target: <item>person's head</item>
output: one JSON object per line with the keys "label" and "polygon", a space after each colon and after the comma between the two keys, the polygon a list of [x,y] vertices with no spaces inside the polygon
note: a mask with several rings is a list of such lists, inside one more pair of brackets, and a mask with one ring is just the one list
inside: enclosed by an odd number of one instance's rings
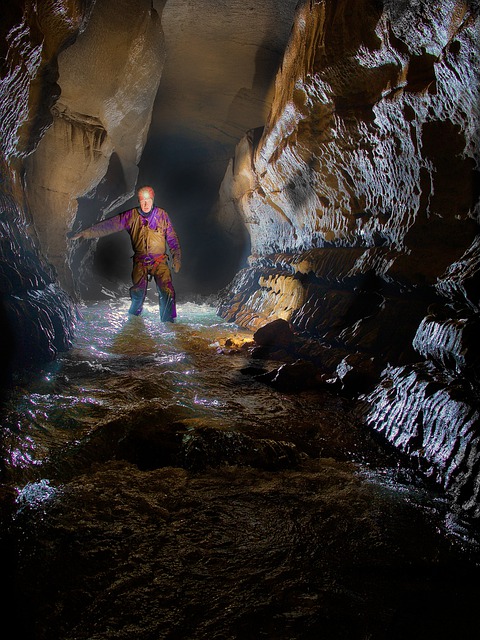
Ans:
{"label": "person's head", "polygon": [[138,198],[141,210],[142,213],[147,214],[152,210],[154,202],[155,194],[153,188],[147,185],[140,188],[137,193]]}

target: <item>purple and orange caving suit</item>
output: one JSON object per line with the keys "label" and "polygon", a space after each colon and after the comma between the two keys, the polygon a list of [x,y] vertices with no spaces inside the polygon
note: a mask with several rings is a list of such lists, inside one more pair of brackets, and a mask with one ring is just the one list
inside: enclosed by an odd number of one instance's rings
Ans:
{"label": "purple and orange caving suit", "polygon": [[134,251],[132,277],[133,285],[130,289],[131,305],[128,314],[135,315],[141,314],[147,290],[149,274],[154,278],[159,296],[160,319],[165,322],[172,321],[176,316],[175,293],[170,270],[167,261],[167,244],[170,250],[173,264],[176,270],[180,269],[181,257],[181,251],[178,239],[167,213],[161,208],[154,206],[148,214],[141,213],[138,208],[134,208],[100,222],[83,231],[84,238],[99,238],[123,230],[128,231]]}

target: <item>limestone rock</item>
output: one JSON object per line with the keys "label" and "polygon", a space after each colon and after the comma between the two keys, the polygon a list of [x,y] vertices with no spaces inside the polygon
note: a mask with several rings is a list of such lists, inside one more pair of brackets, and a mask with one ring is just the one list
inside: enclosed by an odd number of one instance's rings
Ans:
{"label": "limestone rock", "polygon": [[255,439],[239,432],[208,428],[194,430],[184,435],[181,456],[183,466],[192,471],[201,471],[208,467],[215,467],[227,465],[249,466],[269,470],[277,470],[297,467],[300,460],[299,453],[293,443],[268,439]]}
{"label": "limestone rock", "polygon": [[274,470],[296,467],[300,459],[299,453],[292,443],[268,439],[254,438],[239,432],[225,429],[208,423],[205,419],[194,417],[187,410],[183,419],[172,408],[152,399],[148,405],[132,406],[129,411],[98,424],[91,433],[63,451],[48,463],[50,472],[63,481],[81,473],[91,471],[96,465],[112,460],[125,460],[143,470],[151,470],[169,466],[180,467],[196,472],[225,465],[235,465]]}
{"label": "limestone rock", "polygon": [[385,356],[392,362],[412,359],[412,342],[427,306],[441,295],[476,306],[477,239],[478,197],[477,182],[479,107],[476,95],[479,86],[478,15],[463,3],[451,2],[436,13],[429,5],[385,3],[383,8],[377,3],[364,0],[352,9],[342,2],[301,2],[282,67],[277,76],[273,105],[262,137],[250,132],[237,147],[235,160],[227,172],[218,208],[220,220],[227,211],[229,229],[236,214],[248,230],[252,246],[251,274],[242,273],[243,288],[238,279],[222,299],[220,314],[252,328],[285,312],[285,300],[278,295],[287,279],[295,280],[302,293],[295,298],[301,305],[291,306],[289,320],[298,330],[310,332],[326,340],[368,350],[383,349],[394,343],[400,347]]}
{"label": "limestone rock", "polygon": [[256,376],[256,379],[268,383],[273,387],[283,392],[291,393],[314,388],[318,386],[320,381],[319,371],[311,361],[305,360],[298,360],[291,363],[286,363],[268,373],[262,375]]}
{"label": "limestone rock", "polygon": [[478,345],[480,333],[480,326],[479,319],[470,317],[438,319],[433,316],[427,316],[421,322],[416,333],[413,344],[414,348],[424,357],[435,362],[439,366],[454,373],[480,379],[480,351]]}
{"label": "limestone rock", "polygon": [[421,469],[447,490],[461,509],[476,518],[480,517],[480,455],[479,442],[480,414],[477,400],[472,397],[472,392],[461,380],[455,381],[438,371],[430,364],[420,364],[415,366],[387,369],[384,373],[381,384],[367,397],[366,422],[376,431],[381,434],[393,445],[411,458],[417,460]]}
{"label": "limestone rock", "polygon": [[336,367],[335,373],[337,386],[345,393],[356,396],[361,393],[365,393],[372,390],[377,382],[380,374],[381,373],[378,360],[361,353],[350,353],[343,358]]}
{"label": "limestone rock", "polygon": [[59,352],[67,350],[72,345],[75,315],[71,299],[59,286],[50,267],[40,255],[34,239],[29,234],[24,212],[18,207],[8,185],[9,174],[5,173],[3,186],[4,193],[0,195],[0,357],[2,361],[2,371],[0,375],[1,386],[9,382],[12,371],[53,360]]}
{"label": "limestone rock", "polygon": [[[266,256],[253,262],[251,267],[242,271],[230,289],[222,292],[219,314],[228,319],[255,329],[273,318],[287,317],[295,332],[308,334],[330,345],[383,358],[383,362],[415,362],[416,356],[412,344],[419,324],[426,314],[428,303],[435,299],[434,292],[419,284],[415,274],[406,270],[401,274],[397,273],[396,262],[403,259],[402,255],[392,251],[387,252],[356,249],[337,249],[325,248],[292,255],[288,259],[283,253]],[[292,282],[303,292],[289,297],[292,306],[276,306],[278,292],[286,282]]]}
{"label": "limestone rock", "polygon": [[[343,2],[303,2],[299,6],[294,27],[281,70],[277,76],[273,105],[262,137],[255,144],[251,135],[238,146],[233,173],[228,174],[221,192],[227,202],[230,221],[233,205],[249,232],[253,255],[260,256],[283,252],[298,256],[299,270],[309,269],[304,260],[305,251],[325,246],[350,247],[352,254],[359,247],[368,247],[372,258],[382,250],[385,269],[395,264],[396,276],[410,284],[432,284],[469,247],[476,232],[475,216],[478,151],[477,140],[479,109],[477,98],[479,58],[477,42],[478,16],[463,3],[451,2],[436,14],[428,5],[406,3],[401,9],[387,2],[382,10],[377,2],[363,0],[352,9]],[[220,220],[224,208],[221,200],[218,208]]]}
{"label": "limestone rock", "polygon": [[72,42],[84,26],[93,3],[64,0],[48,5],[28,1],[10,4],[2,9],[2,38],[0,46],[2,56],[0,91],[0,164],[2,176],[0,187],[0,324],[2,335],[0,354],[2,361],[1,383],[8,382],[10,373],[16,369],[53,359],[58,352],[69,348],[73,335],[74,314],[71,300],[58,286],[54,272],[41,254],[23,191],[24,169],[21,159],[33,151],[45,130],[52,122],[50,108],[58,97],[57,72],[57,55],[61,48]]}
{"label": "limestone rock", "polygon": [[263,346],[288,347],[293,343],[294,335],[292,330],[288,322],[282,319],[278,319],[258,329],[254,334],[253,339],[259,345]]}
{"label": "limestone rock", "polygon": [[56,267],[63,285],[74,291],[67,260],[66,236],[76,217],[79,197],[91,197],[113,162],[117,167],[116,192],[111,194],[107,205],[99,206],[95,213],[98,220],[115,205],[133,194],[138,174],[138,164],[145,143],[164,58],[163,36],[159,16],[150,3],[140,0],[135,2],[103,0],[96,3],[88,24],[75,43],[59,55],[59,83],[61,95],[52,110],[53,123],[26,164],[28,197],[44,254]]}
{"label": "limestone rock", "polygon": [[[479,41],[480,17],[477,5],[456,0],[440,4],[365,0],[351,4],[347,0],[301,1],[283,63],[277,75],[272,107],[261,137],[251,131],[239,145],[220,192],[217,217],[229,228],[244,225],[252,241],[249,265],[222,295],[220,315],[253,328],[286,312],[278,291],[291,278],[304,290],[288,318],[294,330],[333,349],[328,368],[340,384],[353,382],[361,363],[373,362],[369,384],[373,384],[381,367],[389,365],[384,384],[369,399],[373,406],[368,423],[397,447],[423,461],[430,473],[476,515],[478,478],[478,409],[475,393],[479,351],[472,338],[477,332],[479,301],[479,198],[480,54]],[[440,319],[429,317],[432,305],[446,309],[446,316]],[[423,383],[426,375],[444,382]],[[418,372],[409,377],[406,364]],[[459,378],[453,392],[452,375]],[[422,356],[430,362],[417,363]]]}
{"label": "limestone rock", "polygon": [[436,286],[437,290],[444,296],[452,301],[477,313],[480,311],[480,236],[477,235],[470,246],[458,261],[454,262],[439,279]]}
{"label": "limestone rock", "polygon": [[265,0],[254,5],[237,0],[213,3],[202,0],[189,0],[188,4],[180,0],[167,0],[161,15],[167,53],[167,58],[153,121],[153,135],[170,134],[186,140],[191,133],[200,144],[208,140],[216,142],[217,153],[225,145],[230,151],[249,128],[262,127],[271,104],[273,79],[280,63],[290,31],[297,0]]}

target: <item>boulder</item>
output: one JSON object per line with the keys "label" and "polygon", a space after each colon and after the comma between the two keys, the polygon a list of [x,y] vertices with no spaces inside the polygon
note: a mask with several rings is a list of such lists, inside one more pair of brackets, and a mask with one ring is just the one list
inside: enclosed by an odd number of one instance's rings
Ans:
{"label": "boulder", "polygon": [[183,435],[180,464],[189,470],[197,472],[202,471],[208,467],[217,467],[226,465],[249,466],[256,468],[268,470],[277,470],[294,468],[300,463],[300,456],[295,445],[290,442],[253,438],[239,432],[212,428],[198,428],[189,431]]}
{"label": "boulder", "polygon": [[272,348],[287,348],[293,344],[294,340],[294,333],[289,323],[285,320],[281,319],[277,319],[267,324],[255,331],[253,338],[255,343],[260,346]]}

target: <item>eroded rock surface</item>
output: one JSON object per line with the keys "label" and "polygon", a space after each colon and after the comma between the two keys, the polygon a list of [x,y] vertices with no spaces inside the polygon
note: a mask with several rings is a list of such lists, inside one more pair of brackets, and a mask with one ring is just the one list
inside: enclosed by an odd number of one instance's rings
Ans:
{"label": "eroded rock surface", "polygon": [[58,285],[55,273],[41,254],[24,193],[24,169],[23,160],[35,147],[52,120],[50,109],[59,94],[57,67],[57,53],[74,40],[83,27],[91,9],[92,2],[62,1],[47,5],[27,1],[19,3],[8,3],[8,7],[2,7],[1,42],[2,60],[0,70],[0,117],[2,133],[0,137],[0,163],[2,176],[0,187],[0,322],[1,329],[0,354],[2,358],[2,383],[13,369],[40,361],[53,359],[58,351],[68,349],[72,339],[73,311],[71,301]]}
{"label": "eroded rock surface", "polygon": [[[382,385],[395,385],[408,364],[428,362],[446,408],[441,414],[456,416],[450,427],[448,418],[430,425],[421,376],[410,381],[404,397],[378,390],[370,399],[374,406],[367,422],[393,442],[397,415],[405,415],[405,434],[420,427],[426,438],[417,448],[443,486],[453,486],[443,455],[470,480],[453,492],[467,509],[475,500],[479,472],[471,454],[478,436],[478,421],[466,419],[478,410],[478,399],[471,386],[478,380],[478,348],[472,338],[478,329],[479,199],[479,15],[476,3],[452,0],[434,8],[430,3],[379,3],[365,0],[352,7],[346,2],[304,2],[299,5],[289,45],[276,80],[274,102],[264,130],[251,130],[239,144],[220,190],[218,214],[231,236],[246,228],[252,241],[249,263],[222,294],[219,314],[253,330],[280,317],[298,331],[335,350],[341,370],[348,352],[359,360],[375,359],[377,372],[388,365]],[[449,390],[454,379],[460,379],[465,411],[450,397]],[[449,443],[450,453],[431,444],[440,438]]]}
{"label": "eroded rock surface", "polygon": [[[134,194],[138,173],[138,165],[146,140],[155,97],[161,76],[165,53],[163,33],[159,14],[151,3],[140,0],[135,2],[102,0],[96,3],[87,26],[76,42],[59,55],[59,85],[61,93],[52,110],[53,123],[26,164],[28,197],[44,254],[56,266],[63,285],[73,292],[70,271],[67,261],[67,232],[71,229],[77,213],[79,198],[97,199],[97,219]],[[108,175],[110,193],[101,203],[102,193],[96,194],[96,187]]]}

